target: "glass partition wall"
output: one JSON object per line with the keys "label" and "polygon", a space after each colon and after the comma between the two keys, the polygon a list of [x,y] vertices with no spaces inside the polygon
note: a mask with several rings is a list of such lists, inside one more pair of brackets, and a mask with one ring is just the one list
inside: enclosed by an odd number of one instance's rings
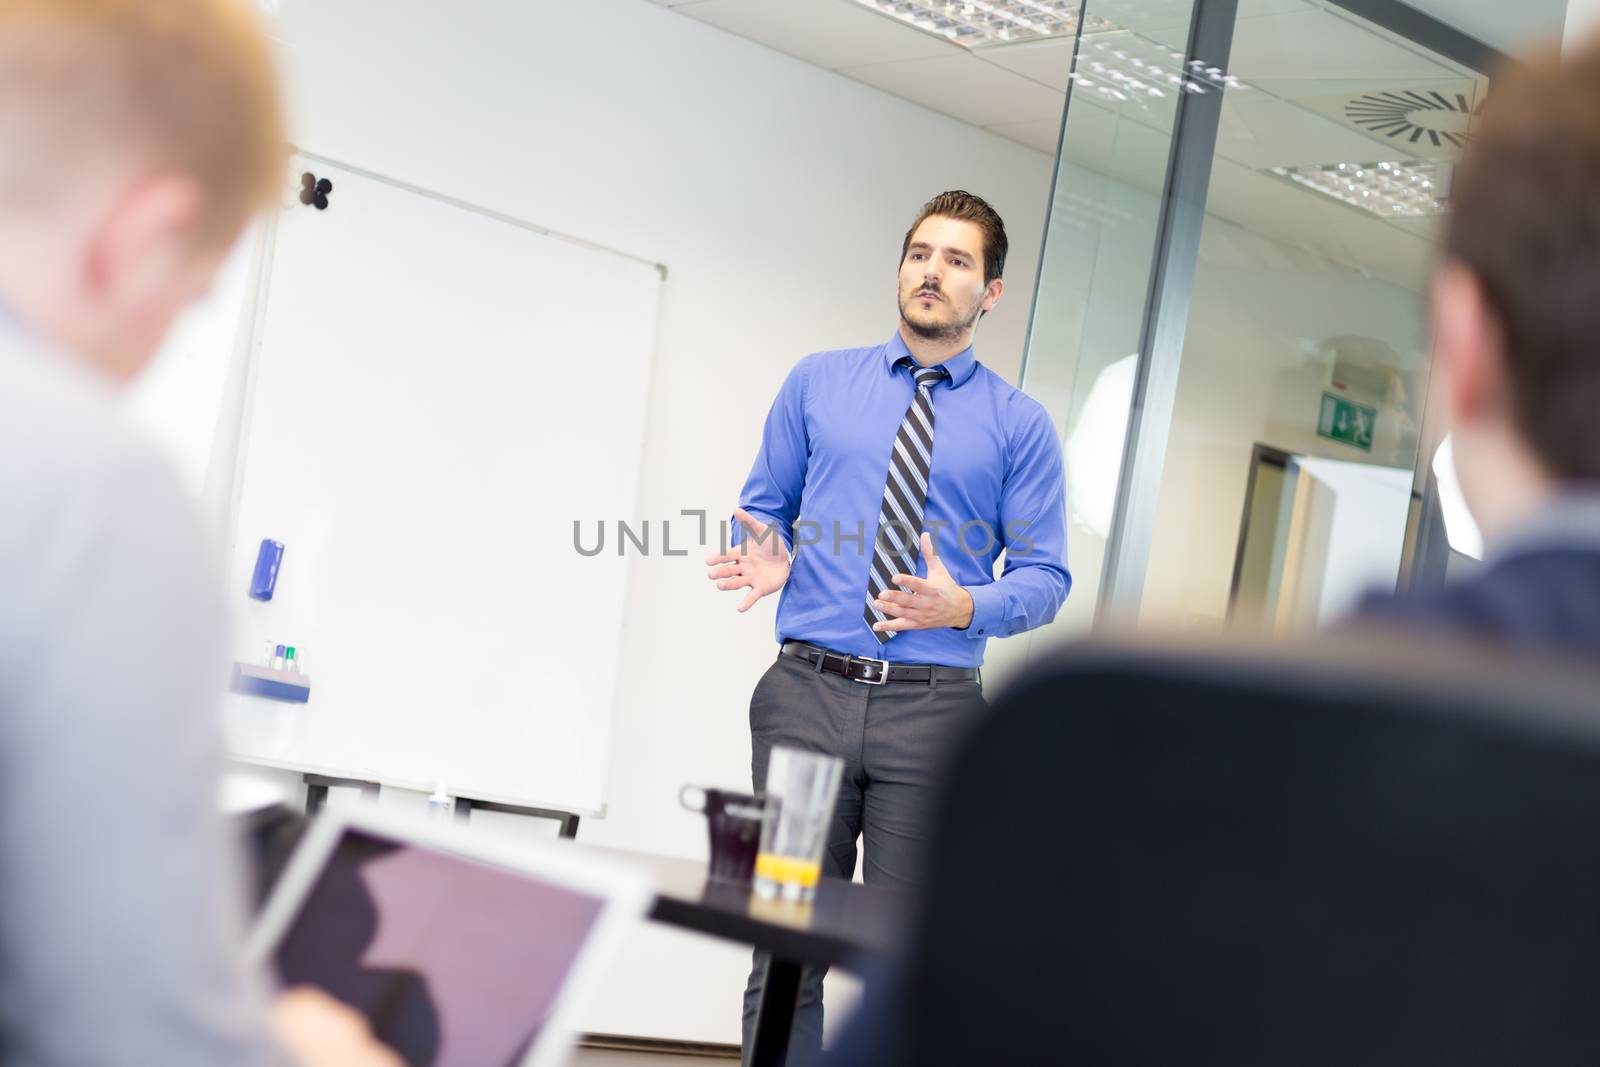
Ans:
{"label": "glass partition wall", "polygon": [[1371,585],[1394,587],[1408,548],[1430,529],[1428,460],[1438,439],[1427,398],[1426,292],[1451,178],[1496,57],[1487,47],[1390,0],[1144,0],[1087,0],[1077,46],[1022,382],[1055,416],[1067,459],[1072,593],[1056,624],[1006,645],[1007,666],[1099,624],[1271,630],[1324,621]]}

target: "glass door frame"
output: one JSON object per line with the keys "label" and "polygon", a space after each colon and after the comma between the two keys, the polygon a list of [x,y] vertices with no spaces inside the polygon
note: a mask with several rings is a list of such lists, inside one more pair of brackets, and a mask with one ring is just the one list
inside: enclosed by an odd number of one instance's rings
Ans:
{"label": "glass door frame", "polygon": [[[1140,611],[1177,388],[1224,91],[1182,95],[1177,104],[1156,228],[1156,244],[1146,296],[1128,424],[1094,622],[1095,627],[1134,625]],[[1438,407],[1430,389],[1420,428],[1420,447],[1412,493],[1415,519],[1407,533],[1400,584],[1411,589],[1442,583],[1449,552],[1430,458],[1442,435]],[[1468,69],[1487,75],[1509,57],[1483,42],[1398,0],[1323,0]],[[1194,0],[1184,62],[1227,70],[1239,0]],[[1041,252],[1030,320],[1030,348],[1042,290],[1045,255]],[[1057,157],[1058,176],[1074,88],[1069,81]],[[1085,0],[1078,24],[1083,26],[1091,0]],[[1081,47],[1081,28],[1074,46],[1074,64]]]}

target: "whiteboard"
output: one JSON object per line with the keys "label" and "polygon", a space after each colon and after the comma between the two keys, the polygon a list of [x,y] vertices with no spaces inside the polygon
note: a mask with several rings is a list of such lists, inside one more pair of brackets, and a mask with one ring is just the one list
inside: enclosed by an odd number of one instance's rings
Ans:
{"label": "whiteboard", "polygon": [[151,366],[121,395],[121,414],[125,421],[163,453],[194,499],[202,497],[224,401],[225,388],[239,330],[250,321],[245,314],[252,286],[252,266],[259,256],[261,235],[257,227],[251,225],[232,248],[209,292],[176,321]]}
{"label": "whiteboard", "polygon": [[[327,212],[293,203],[279,217],[241,455],[229,571],[237,660],[260,662],[266,641],[297,646],[313,688],[305,706],[229,693],[223,715],[231,755],[248,761],[420,789],[443,783],[456,796],[601,814],[628,561],[617,554],[582,557],[574,547],[573,524],[633,514],[662,273],[654,265],[543,233],[339,166],[304,164],[335,184]],[[258,547],[264,537],[286,544],[276,597],[264,604],[246,597]]]}

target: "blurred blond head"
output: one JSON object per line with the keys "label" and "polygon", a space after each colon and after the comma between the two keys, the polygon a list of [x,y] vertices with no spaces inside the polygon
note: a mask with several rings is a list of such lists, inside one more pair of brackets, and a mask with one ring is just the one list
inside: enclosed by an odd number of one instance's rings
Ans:
{"label": "blurred blond head", "polygon": [[79,356],[118,380],[133,376],[147,362],[178,312],[205,291],[224,254],[252,214],[271,201],[281,179],[286,140],[271,49],[250,0],[0,0],[0,305],[48,344]]}

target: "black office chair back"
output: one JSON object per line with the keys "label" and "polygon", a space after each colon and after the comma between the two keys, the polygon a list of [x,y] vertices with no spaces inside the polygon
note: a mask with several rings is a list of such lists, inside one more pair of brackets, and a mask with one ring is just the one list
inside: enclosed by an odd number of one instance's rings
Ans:
{"label": "black office chair back", "polygon": [[1212,652],[1161,653],[1082,649],[1004,697],[952,769],[917,934],[891,1024],[902,1062],[919,1066],[1034,1063],[1242,1067],[1600,1064],[1600,732],[1592,679],[1491,662],[1474,651],[1428,651],[1426,666],[1356,667],[1362,656],[1269,661]]}

